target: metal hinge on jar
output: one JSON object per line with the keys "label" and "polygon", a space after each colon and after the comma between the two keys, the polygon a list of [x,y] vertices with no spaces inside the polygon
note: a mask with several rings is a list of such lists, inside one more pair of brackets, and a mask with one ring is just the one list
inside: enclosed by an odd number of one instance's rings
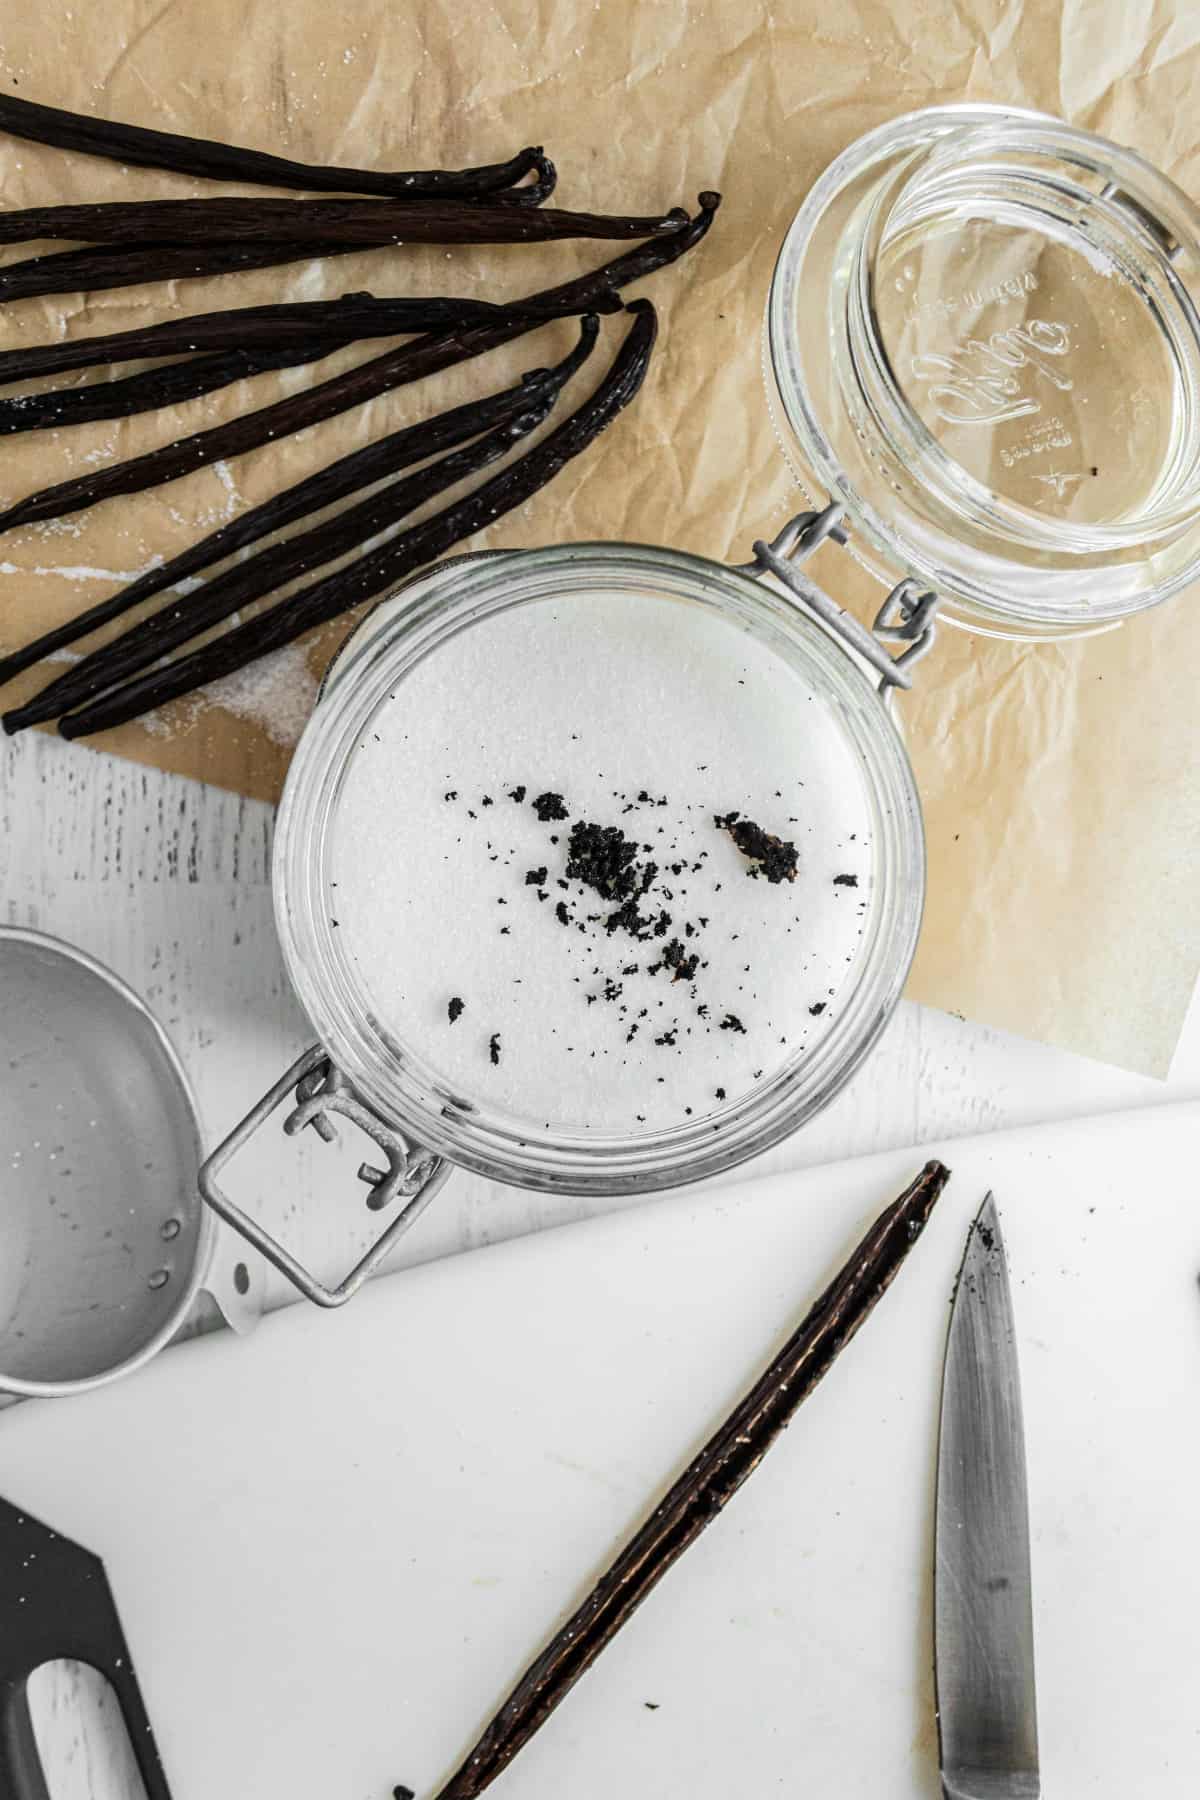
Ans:
{"label": "metal hinge on jar", "polygon": [[[866,662],[879,677],[878,690],[886,705],[894,689],[911,689],[913,665],[929,652],[935,640],[938,596],[907,577],[886,595],[870,631],[798,568],[827,539],[844,547],[848,534],[843,522],[846,508],[834,502],[822,510],[804,512],[793,517],[769,544],[761,539],[753,543],[754,559],[733,568],[758,579],[771,573],[801,605]],[[908,645],[901,655],[893,657],[885,646],[892,642]]]}

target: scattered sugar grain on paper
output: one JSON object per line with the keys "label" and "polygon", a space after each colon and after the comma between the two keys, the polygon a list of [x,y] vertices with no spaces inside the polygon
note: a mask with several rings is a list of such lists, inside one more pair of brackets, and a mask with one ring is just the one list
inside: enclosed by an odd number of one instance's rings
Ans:
{"label": "scattered sugar grain on paper", "polygon": [[231,518],[242,502],[240,493],[237,487],[228,463],[223,460],[216,460],[212,466],[215,474],[226,491],[226,517]]}
{"label": "scattered sugar grain on paper", "polygon": [[148,735],[163,739],[190,731],[209,705],[218,706],[236,718],[258,727],[273,744],[286,749],[296,745],[314,706],[320,682],[312,675],[303,646],[291,644],[210,685],[200,694],[184,698],[142,716],[139,722]]}
{"label": "scattered sugar grain on paper", "polygon": [[150,736],[161,739],[169,739],[181,731],[186,732],[194,724],[202,709],[202,704],[199,700],[193,699],[186,702],[177,702],[173,706],[152,711],[141,716],[138,722]]}
{"label": "scattered sugar grain on paper", "polygon": [[8,561],[0,563],[0,575],[8,576],[17,575],[45,577],[49,576],[74,581],[100,581],[108,583],[125,584],[133,582],[161,563],[162,558],[156,556],[140,569],[132,571],[118,571],[84,565],[67,565],[55,567],[36,565],[31,568],[22,568]]}
{"label": "scattered sugar grain on paper", "polygon": [[208,699],[236,717],[259,727],[277,745],[290,748],[298,741],[315,703],[319,684],[309,666],[306,650],[302,645],[289,645],[212,684],[207,690]]}

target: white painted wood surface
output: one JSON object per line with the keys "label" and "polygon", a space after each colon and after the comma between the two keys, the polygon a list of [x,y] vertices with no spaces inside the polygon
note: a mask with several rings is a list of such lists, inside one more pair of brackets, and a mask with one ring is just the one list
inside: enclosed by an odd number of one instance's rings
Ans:
{"label": "white painted wood surface", "polygon": [[[385,1800],[398,1780],[430,1800],[511,1683],[755,1377],[877,1213],[911,1178],[919,1156],[905,1148],[710,1193],[685,1192],[633,1211],[487,1248],[381,1282],[337,1316],[293,1306],[250,1345],[223,1338],[180,1346],[135,1379],[65,1404],[19,1407],[4,1428],[4,1484],[11,1500],[104,1553],[175,1800]],[[1012,1275],[1028,1456],[1039,1723],[1044,1792],[1052,1800],[1196,1800],[1196,1494],[1200,1479],[1194,1400],[1200,1385],[1200,1227],[1193,1167],[1200,1106],[1187,1105],[1028,1128],[937,1146],[953,1176],[894,1288],[747,1483],[488,1794],[488,1800],[933,1800],[937,1785],[931,1664],[933,1479],[947,1310],[969,1222],[988,1188],[997,1193]]]}
{"label": "white painted wood surface", "polygon": [[[215,1143],[310,1041],[308,1027],[288,987],[275,939],[270,888],[271,808],[41,735],[29,734],[0,746],[0,918],[60,936],[104,960],[147,998],[175,1040],[192,1077],[207,1138]],[[826,1113],[755,1166],[756,1174],[805,1167],[875,1151],[1040,1121],[1200,1096],[1200,1008],[1195,1003],[1168,1083],[1157,1083],[906,1003],[868,1065]],[[240,1198],[261,1198],[262,1216],[327,1277],[344,1269],[372,1232],[350,1154],[262,1140],[246,1155],[235,1190]],[[459,1174],[396,1255],[396,1264],[419,1262],[628,1204],[529,1194]],[[136,1800],[97,1707],[80,1708],[77,1683],[44,1683],[42,1738],[53,1800]],[[291,1291],[272,1275],[267,1304],[288,1302]]]}
{"label": "white painted wood surface", "polygon": [[[270,885],[271,808],[37,734],[27,734],[0,747],[0,917],[66,938],[106,962],[146,997],[174,1039],[194,1082],[207,1139],[216,1143],[312,1039],[288,985],[275,938]],[[883,1149],[1059,1118],[1200,1096],[1200,1006],[1195,1005],[1169,1081],[1161,1084],[905,1002],[867,1067],[824,1114],[753,1167],[755,1174],[804,1167]],[[263,1142],[247,1152],[235,1191],[261,1201],[263,1217],[326,1275],[344,1267],[372,1230],[353,1171],[358,1158],[327,1151],[308,1133],[309,1144]],[[421,1261],[628,1204],[531,1194],[458,1173],[396,1255],[397,1264]],[[291,1291],[272,1273],[267,1304],[286,1303]]]}

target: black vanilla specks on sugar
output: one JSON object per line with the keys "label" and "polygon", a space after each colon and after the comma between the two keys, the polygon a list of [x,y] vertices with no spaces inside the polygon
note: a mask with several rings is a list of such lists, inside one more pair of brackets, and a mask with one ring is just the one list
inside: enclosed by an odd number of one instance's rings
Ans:
{"label": "black vanilla specks on sugar", "polygon": [[[517,889],[506,878],[495,899],[500,907],[526,902],[549,908],[562,932],[562,951],[580,961],[575,977],[582,1006],[609,1009],[614,1021],[614,1053],[645,1033],[657,1048],[685,1059],[689,1040],[715,1031],[746,1036],[761,1033],[765,1049],[785,1042],[757,1001],[739,1011],[714,1006],[705,995],[705,941],[712,925],[703,898],[723,885],[708,866],[709,849],[683,853],[672,847],[661,819],[670,799],[643,788],[632,794],[613,791],[613,811],[622,824],[573,815],[567,795],[552,789],[530,796],[527,783],[497,790],[511,805],[528,805],[546,831],[546,859],[531,868],[513,846],[505,848],[494,795],[481,793],[468,804],[457,789],[446,789],[444,803],[461,805],[468,821],[487,821],[486,860],[498,873],[517,869]],[[734,810],[710,815],[712,829],[729,835],[744,859],[744,875],[781,887],[795,882],[799,866],[797,845]],[[486,1024],[486,1057],[494,1067],[501,1061],[503,1032]],[[595,958],[598,947],[619,944],[624,954],[616,968]],[[458,995],[448,1001],[448,1020],[452,1025],[466,1009]],[[807,1008],[814,1020],[827,1013],[830,1000],[821,997]],[[834,886],[858,887],[856,875],[838,874]],[[701,1104],[726,1101],[726,1089],[719,1085]],[[570,1040],[570,1020],[566,1017],[550,1030]],[[797,909],[793,923],[801,930],[804,916]],[[510,935],[510,924],[499,924],[500,935]]]}

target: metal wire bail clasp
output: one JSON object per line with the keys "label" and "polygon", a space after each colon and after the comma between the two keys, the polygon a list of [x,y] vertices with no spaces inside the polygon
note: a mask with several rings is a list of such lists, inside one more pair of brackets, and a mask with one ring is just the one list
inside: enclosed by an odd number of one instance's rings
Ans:
{"label": "metal wire bail clasp", "polygon": [[[353,1296],[389,1253],[396,1240],[414,1224],[449,1174],[449,1165],[435,1153],[410,1145],[403,1135],[379,1119],[319,1043],[305,1052],[202,1165],[198,1180],[203,1201],[274,1265],[308,1299],[326,1308],[338,1307]],[[363,1162],[357,1175],[370,1189],[366,1203],[371,1211],[382,1211],[400,1199],[406,1202],[361,1259],[335,1288],[325,1285],[293,1257],[289,1251],[224,1193],[217,1179],[223,1168],[294,1090],[295,1105],[284,1120],[283,1130],[292,1137],[310,1124],[324,1143],[336,1142],[337,1130],[331,1114],[340,1114],[359,1127],[384,1152],[386,1170]]]}
{"label": "metal wire bail clasp", "polygon": [[[757,578],[770,573],[835,635],[864,658],[879,677],[878,690],[886,705],[894,688],[911,689],[913,665],[931,650],[935,637],[938,596],[907,577],[890,591],[877,612],[872,630],[868,630],[798,568],[827,539],[845,547],[848,535],[844,522],[845,508],[832,502],[822,510],[800,513],[790,520],[770,543],[760,540],[753,543],[754,559],[734,568]],[[880,640],[908,645],[901,655],[893,657]]]}

